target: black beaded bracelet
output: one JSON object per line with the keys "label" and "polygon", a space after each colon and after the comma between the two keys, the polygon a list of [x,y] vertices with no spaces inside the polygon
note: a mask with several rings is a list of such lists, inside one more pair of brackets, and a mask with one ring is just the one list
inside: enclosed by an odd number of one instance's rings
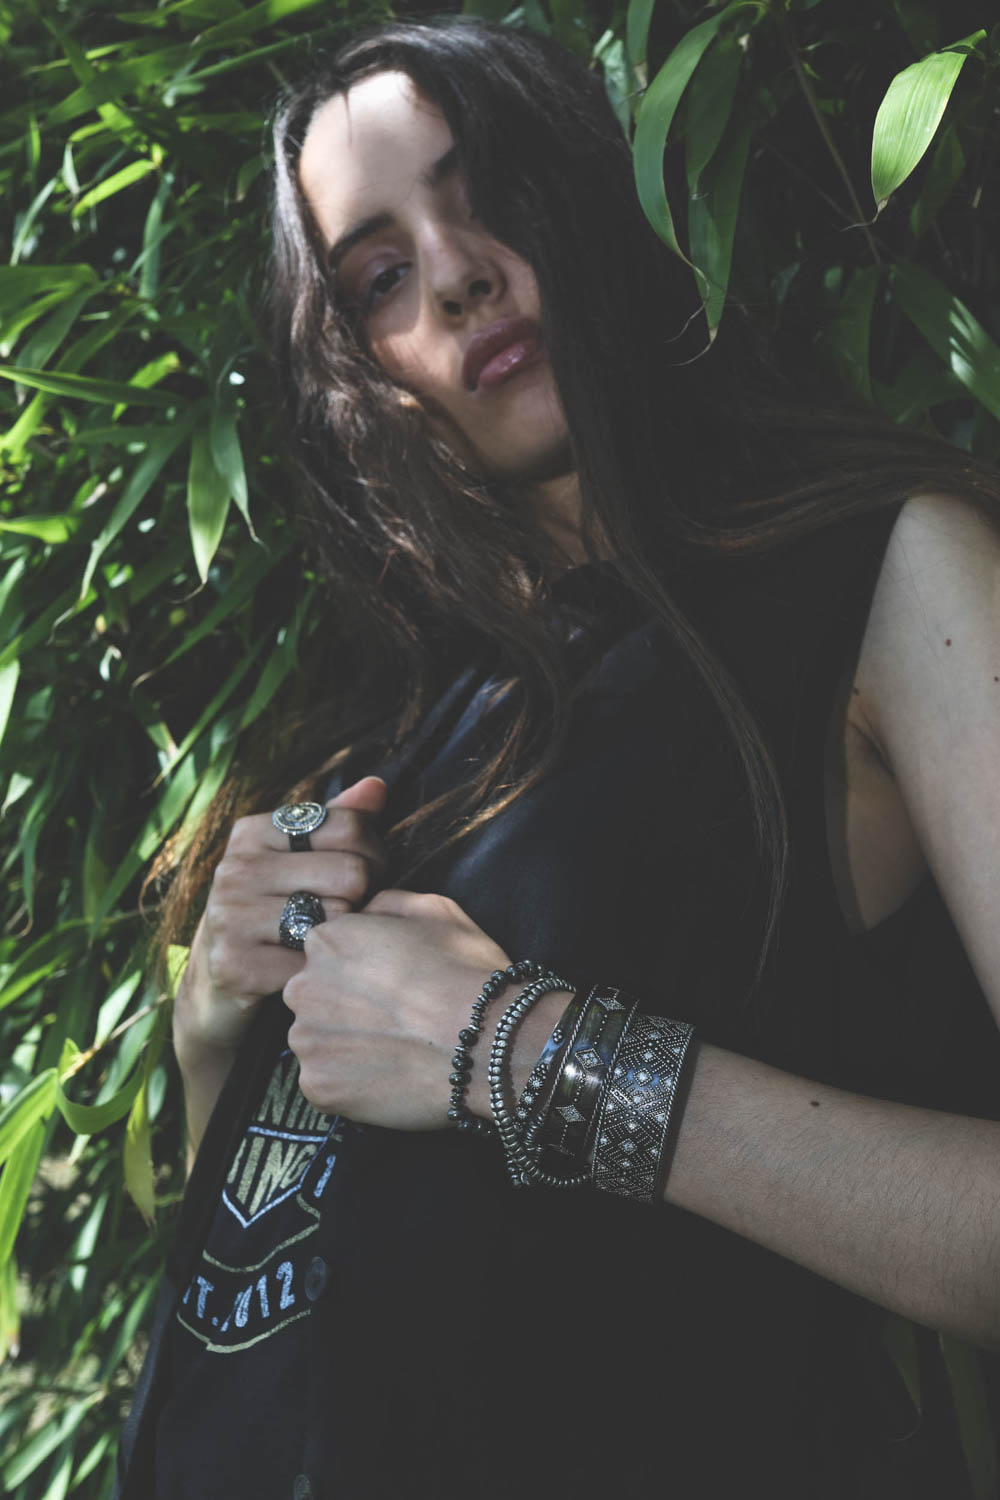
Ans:
{"label": "black beaded bracelet", "polygon": [[521,960],[502,970],[495,970],[485,982],[473,1005],[469,1022],[459,1033],[455,1051],[451,1059],[452,1071],[449,1076],[451,1091],[447,1120],[459,1130],[482,1134],[492,1134],[493,1127],[486,1121],[472,1114],[464,1103],[471,1076],[472,1061],[470,1050],[476,1043],[483,1028],[484,1017],[489,1003],[500,994],[507,985],[537,978],[543,971],[541,965],[532,960]]}

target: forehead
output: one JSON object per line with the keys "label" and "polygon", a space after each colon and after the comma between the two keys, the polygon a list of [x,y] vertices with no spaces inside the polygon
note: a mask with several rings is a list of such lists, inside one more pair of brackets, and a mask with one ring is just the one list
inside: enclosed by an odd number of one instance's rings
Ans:
{"label": "forehead", "polygon": [[395,210],[404,205],[428,167],[450,149],[454,140],[438,105],[419,92],[409,76],[399,72],[383,72],[358,82],[346,93],[332,97],[319,108],[309,126],[299,161],[299,180],[325,238],[330,243],[358,220],[379,212]]}

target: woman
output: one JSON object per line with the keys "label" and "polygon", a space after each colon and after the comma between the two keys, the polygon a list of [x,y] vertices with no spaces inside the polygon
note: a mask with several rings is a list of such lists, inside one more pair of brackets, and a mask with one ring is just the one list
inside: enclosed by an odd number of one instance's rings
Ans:
{"label": "woman", "polygon": [[[989,1346],[1000,1340],[996,1093],[1000,1008],[1000,644],[993,597],[1000,559],[994,478],[951,450],[857,417],[750,408],[733,349],[687,364],[676,336],[687,314],[683,280],[634,207],[627,151],[595,80],[549,43],[474,22],[388,26],[351,43],[287,100],[278,119],[273,300],[284,384],[292,399],[310,547],[331,581],[331,662],[303,721],[223,798],[169,888],[167,938],[211,879],[176,1008],[175,1036],[196,1163],[125,1451],[124,1496],[299,1496],[730,1495],[737,1484],[775,1496],[959,1496],[962,1484],[945,1418],[918,1417],[877,1342],[877,1305]],[[456,1040],[475,1003],[488,1034],[523,983],[491,998],[486,976],[524,957],[550,965],[555,977],[512,1034],[507,1106],[522,1089],[575,991],[641,1009],[629,1024],[681,1037],[649,1188],[513,1189],[497,1142],[444,1127],[491,1117],[487,1038]],[[326,819],[266,812],[322,790]],[[568,1169],[596,1174],[605,1146],[591,1137]]]}

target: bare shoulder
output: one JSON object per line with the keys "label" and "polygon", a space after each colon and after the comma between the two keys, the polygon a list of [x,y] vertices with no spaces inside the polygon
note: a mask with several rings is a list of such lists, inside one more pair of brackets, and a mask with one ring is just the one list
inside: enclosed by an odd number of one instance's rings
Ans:
{"label": "bare shoulder", "polygon": [[858,666],[855,700],[866,732],[890,770],[917,841],[955,921],[978,976],[1000,1022],[1000,925],[995,920],[1000,901],[1000,536],[991,521],[966,502],[943,495],[920,495],[906,502],[894,527],[876,589]]}
{"label": "bare shoulder", "polygon": [[880,741],[885,739],[893,714],[907,706],[906,719],[937,706],[969,707],[969,694],[986,694],[989,705],[1000,706],[1000,658],[1000,516],[996,525],[969,501],[942,494],[916,494],[903,506],[892,532],[871,607],[856,682],[865,714]]}

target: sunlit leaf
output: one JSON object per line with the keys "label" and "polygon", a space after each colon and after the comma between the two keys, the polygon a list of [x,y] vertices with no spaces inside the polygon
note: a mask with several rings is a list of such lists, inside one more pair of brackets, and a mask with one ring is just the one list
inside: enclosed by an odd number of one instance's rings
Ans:
{"label": "sunlit leaf", "polygon": [[964,387],[996,417],[1000,418],[1000,349],[961,300],[953,295],[940,281],[916,265],[899,263],[892,269],[892,284],[896,302]]}
{"label": "sunlit leaf", "polygon": [[212,458],[217,471],[224,479],[231,497],[243,516],[251,536],[256,537],[249,514],[247,481],[238,431],[238,415],[235,409],[217,406],[213,408],[210,426],[210,442]]}
{"label": "sunlit leaf", "polygon": [[125,402],[130,405],[144,405],[165,408],[177,405],[177,398],[166,393],[147,389],[122,382],[0,364],[0,376],[26,386],[57,395],[80,398],[101,403]]}
{"label": "sunlit leaf", "polygon": [[933,53],[899,73],[892,81],[877,113],[873,135],[871,177],[873,193],[878,209],[882,208],[890,196],[907,178],[924,155],[937,129],[967,55],[987,34],[981,29],[949,48]]}
{"label": "sunlit leaf", "polygon": [[0,1267],[4,1264],[11,1252],[23,1217],[30,1189],[41,1157],[46,1135],[46,1126],[39,1117],[25,1130],[7,1156],[0,1175]]}
{"label": "sunlit leaf", "polygon": [[81,524],[83,518],[78,512],[59,515],[41,515],[18,517],[11,517],[0,519],[0,531],[28,535],[53,544],[63,543],[70,539]]}
{"label": "sunlit leaf", "polygon": [[194,434],[191,446],[188,475],[187,501],[192,547],[201,582],[206,582],[210,565],[223,535],[230,502],[230,487],[226,477],[220,473],[213,457],[210,434],[207,429],[202,429]]}
{"label": "sunlit leaf", "polygon": [[78,216],[122,190],[131,186],[157,170],[155,162],[147,159],[134,162],[103,180],[81,196],[72,209],[73,215]]}
{"label": "sunlit leaf", "polygon": [[149,444],[146,452],[133,473],[124,492],[98,536],[93,542],[81,585],[81,598],[89,591],[96,567],[106,549],[134,514],[172,455],[188,435],[195,419],[192,412],[181,417],[162,430]]}
{"label": "sunlit leaf", "polygon": [[57,1071],[51,1067],[34,1078],[0,1110],[0,1163],[5,1162],[22,1138],[40,1122],[46,1121],[55,1106]]}
{"label": "sunlit leaf", "polygon": [[152,1225],[155,1220],[155,1194],[149,1097],[150,1079],[160,1057],[167,1027],[167,1010],[161,1007],[154,1030],[147,1047],[143,1063],[142,1085],[131,1107],[127,1121],[123,1151],[124,1177],[129,1194],[147,1224]]}
{"label": "sunlit leaf", "polygon": [[0,742],[5,734],[20,673],[20,661],[15,658],[0,668]]}
{"label": "sunlit leaf", "polygon": [[[140,1065],[119,1089],[108,1099],[92,1105],[84,1105],[71,1100],[65,1091],[62,1080],[57,1076],[55,1087],[55,1104],[70,1128],[80,1134],[90,1134],[105,1129],[125,1116],[129,1111],[143,1083],[143,1073]],[[79,1055],[78,1049],[71,1043],[67,1043],[60,1066],[60,1071],[64,1077]]]}
{"label": "sunlit leaf", "polygon": [[105,1393],[99,1389],[84,1399],[72,1401],[62,1412],[57,1419],[47,1424],[24,1443],[5,1465],[0,1473],[5,1485],[11,1488],[20,1484],[34,1473],[40,1466],[81,1424],[88,1411],[104,1398]]}

